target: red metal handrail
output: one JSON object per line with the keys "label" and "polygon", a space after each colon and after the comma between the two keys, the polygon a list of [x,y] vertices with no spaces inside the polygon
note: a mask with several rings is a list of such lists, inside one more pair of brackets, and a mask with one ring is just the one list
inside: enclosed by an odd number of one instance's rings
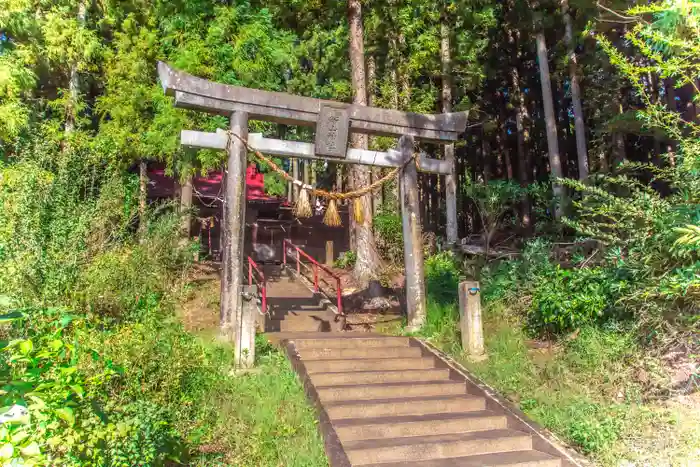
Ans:
{"label": "red metal handrail", "polygon": [[249,286],[252,286],[254,281],[253,270],[255,270],[258,276],[255,278],[255,282],[260,286],[261,298],[261,312],[266,315],[267,311],[267,304],[266,283],[266,279],[264,274],[260,268],[254,260],[248,255],[248,280]]}
{"label": "red metal handrail", "polygon": [[323,271],[334,279],[336,283],[337,314],[343,315],[342,298],[342,293],[341,278],[332,271],[321,264],[305,252],[298,246],[293,244],[289,239],[284,239],[283,244],[283,265],[287,267],[287,245],[296,250],[296,266],[297,274],[301,276],[301,257],[307,259],[313,266],[313,276],[314,292],[319,293],[319,269]]}

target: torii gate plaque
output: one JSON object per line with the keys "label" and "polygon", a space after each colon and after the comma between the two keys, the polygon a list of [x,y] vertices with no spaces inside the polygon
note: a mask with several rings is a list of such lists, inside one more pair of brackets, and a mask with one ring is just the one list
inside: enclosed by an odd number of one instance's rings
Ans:
{"label": "torii gate plaque", "polygon": [[[230,131],[247,140],[251,147],[263,153],[287,157],[328,158],[340,163],[355,163],[387,167],[404,167],[400,176],[401,203],[404,246],[408,323],[411,328],[420,328],[425,317],[425,299],[422,242],[416,164],[403,164],[413,156],[415,138],[440,142],[454,141],[466,128],[467,112],[431,115],[362,106],[215,83],[174,69],[159,61],[158,72],[165,93],[175,97],[175,106],[227,116],[230,120]],[[247,150],[243,142],[235,138],[229,140],[227,132],[207,133],[183,130],[180,143],[190,147],[228,150],[228,160],[224,199],[224,230],[220,325],[223,336],[234,341],[236,366],[251,367],[254,360],[255,319],[242,305],[243,240],[245,229],[245,175]],[[249,118],[293,125],[316,126],[316,144],[262,138],[260,134],[248,134]],[[400,137],[398,150],[383,152],[346,148],[350,132]],[[455,170],[447,161],[431,159],[420,154],[417,165],[423,171],[447,175]]]}

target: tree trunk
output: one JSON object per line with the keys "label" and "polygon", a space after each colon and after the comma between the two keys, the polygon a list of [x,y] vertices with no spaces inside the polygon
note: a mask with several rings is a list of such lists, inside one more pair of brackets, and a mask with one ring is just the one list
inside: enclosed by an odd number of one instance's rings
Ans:
{"label": "tree trunk", "polygon": [[[626,144],[625,137],[624,133],[618,131],[613,134],[613,141],[615,157],[615,166],[627,160],[626,149]],[[615,170],[615,167],[612,169]]]}
{"label": "tree trunk", "polygon": [[[369,194],[360,198],[362,210],[362,222],[357,222],[355,228],[356,240],[355,244],[357,256],[354,272],[355,278],[363,284],[376,277],[380,266],[380,261],[378,256],[372,231],[372,213],[371,200]],[[349,45],[354,105],[367,105],[364,54],[364,43],[361,4],[361,0],[348,0],[348,17],[350,36],[350,41]],[[366,166],[356,165],[352,167],[353,188],[356,189],[370,185],[370,170]],[[355,133],[351,137],[351,143],[354,148],[367,149],[367,135]]]}
{"label": "tree trunk", "polygon": [[575,51],[575,42],[573,36],[573,23],[570,12],[568,0],[562,0],[561,5],[564,18],[565,28],[565,37],[568,47],[570,86],[572,98],[572,103],[574,115],[574,121],[578,167],[579,180],[587,178],[589,171],[589,166],[586,143],[585,128],[578,73],[577,58]]}
{"label": "tree trunk", "polygon": [[[398,78],[400,85],[400,102],[399,104],[402,110],[409,110],[411,101],[411,93],[410,78],[405,68],[399,68]],[[398,39],[399,50],[403,50],[405,48],[406,44],[405,36],[399,32]]]}
{"label": "tree trunk", "polygon": [[[369,106],[374,106],[376,91],[376,58],[371,54],[367,59],[367,84],[368,88],[367,97]],[[372,193],[372,205],[373,215],[377,215],[383,203],[383,187],[380,187]],[[378,167],[372,167],[372,182],[379,180],[382,176],[381,169]],[[375,149],[375,137],[369,137],[369,149]]]}
{"label": "tree trunk", "polygon": [[[449,162],[452,171],[445,177],[446,197],[446,236],[448,245],[458,243],[457,209],[456,205],[457,191],[455,160],[455,147],[454,143],[449,143],[444,146],[444,159]],[[442,75],[442,112],[447,113],[452,111],[452,72],[450,42],[450,30],[444,19],[441,25],[441,53]]]}
{"label": "tree trunk", "polygon": [[[65,133],[69,134],[73,132],[75,128],[77,103],[79,99],[80,91],[80,78],[78,70],[79,63],[76,61],[71,64],[69,79],[69,98],[68,109],[65,122]],[[80,1],[78,5],[77,19],[79,24],[82,26],[84,24],[86,16],[87,8],[85,1]]]}
{"label": "tree trunk", "polygon": [[554,110],[556,116],[555,123],[556,127],[564,130],[558,132],[558,140],[560,151],[560,161],[562,169],[562,177],[569,177],[568,149],[569,145],[568,143],[571,135],[570,123],[568,113],[568,103],[566,99],[563,82],[559,80],[555,79],[552,84]]}
{"label": "tree trunk", "polygon": [[[517,137],[517,152],[518,160],[517,162],[518,176],[521,188],[526,188],[530,182],[530,173],[531,173],[529,153],[526,148],[526,144],[528,140],[528,133],[525,127],[525,120],[529,118],[529,114],[525,101],[525,97],[520,86],[520,79],[518,66],[521,60],[518,37],[512,30],[508,29],[508,38],[513,50],[513,61],[510,71],[515,114]],[[528,234],[532,227],[531,203],[529,197],[524,197],[520,205],[520,224],[523,231]]]}
{"label": "tree trunk", "polygon": [[508,136],[505,124],[508,119],[506,112],[508,105],[507,99],[505,93],[499,90],[498,95],[499,96],[498,105],[500,110],[499,113],[498,126],[496,134],[496,141],[498,148],[498,174],[500,178],[504,176],[508,180],[513,180],[513,170],[510,155],[510,149],[508,145]]}
{"label": "tree trunk", "polygon": [[491,178],[490,161],[489,162],[490,154],[490,143],[488,140],[488,136],[484,130],[482,125],[481,137],[482,147],[482,173],[484,182],[488,183]]}
{"label": "tree trunk", "polygon": [[[673,78],[667,78],[664,83],[666,92],[666,102],[669,110],[673,112],[677,112],[677,109],[675,83]],[[675,167],[676,163],[676,159],[675,155],[677,143],[672,140],[668,140],[666,150],[668,154],[668,161],[671,166]]]}
{"label": "tree trunk", "polygon": [[[388,64],[390,81],[393,85],[393,91],[390,97],[391,99],[391,108],[399,110],[400,97],[398,72],[397,70],[398,58],[400,54],[396,40],[392,33],[389,39],[389,53],[388,51],[389,60]],[[394,179],[390,184],[392,203],[392,205],[396,212],[400,211],[399,194],[399,184],[398,179]]]}
{"label": "tree trunk", "polygon": [[[550,172],[552,177],[557,178],[562,178],[562,170],[560,158],[557,131],[548,61],[547,50],[544,32],[541,27],[537,27],[537,31],[535,35],[539,67],[546,127]],[[564,190],[561,184],[553,182],[553,191],[556,199],[554,210],[554,216],[556,220],[560,219],[562,211],[561,207],[565,205]]]}
{"label": "tree trunk", "polygon": [[146,161],[142,159],[139,164],[139,206],[138,210],[139,214],[139,236],[142,240],[145,235],[147,223],[146,222],[147,192],[147,185],[148,181],[147,172],[147,165]]}
{"label": "tree trunk", "polygon": [[497,136],[497,141],[499,149],[499,154],[502,159],[502,167],[503,173],[500,175],[504,175],[507,180],[513,180],[513,171],[508,144],[507,131],[503,123],[507,120],[503,114],[499,123],[499,132]]}
{"label": "tree trunk", "polygon": [[[614,160],[612,170],[615,171],[618,165],[623,162],[627,161],[626,146],[626,141],[625,134],[620,131],[615,131],[612,136],[613,142],[613,146]],[[623,115],[624,111],[622,102],[623,100],[622,96],[618,96],[618,113]]]}

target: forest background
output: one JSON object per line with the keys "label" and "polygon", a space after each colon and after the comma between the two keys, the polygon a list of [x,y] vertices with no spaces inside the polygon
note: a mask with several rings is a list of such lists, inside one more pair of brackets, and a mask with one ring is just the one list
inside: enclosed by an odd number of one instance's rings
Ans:
{"label": "forest background", "polygon": [[[489,1],[289,1],[1,0],[0,5],[0,270],[3,406],[29,409],[0,430],[0,458],[32,465],[159,465],[170,459],[207,466],[220,461],[244,465],[321,465],[325,462],[310,411],[285,361],[270,348],[261,352],[266,377],[235,379],[221,372],[230,365],[230,349],[185,332],[172,311],[193,286],[186,279],[195,245],[181,239],[183,213],[168,204],[146,204],[146,164],[158,160],[185,186],[193,174],[221,167],[223,155],[209,151],[189,152],[179,147],[179,130],[226,128],[225,119],[175,109],[156,81],[157,59],[198,76],[230,84],[418,112],[470,111],[469,129],[453,147],[423,146],[434,158],[454,157],[457,219],[448,219],[445,204],[449,184],[435,176],[421,175],[422,223],[446,245],[456,240],[480,246],[477,256],[442,250],[426,260],[430,309],[422,335],[458,356],[454,283],[466,275],[482,280],[490,360],[470,367],[518,403],[521,408],[601,463],[658,455],[677,463],[692,461],[700,443],[686,419],[698,386],[698,303],[700,227],[700,192],[697,100],[700,74],[700,6],[682,0],[653,3],[527,0]],[[401,265],[401,234],[394,187],[389,186],[364,201],[364,222],[350,227],[352,239],[360,239],[352,263],[359,280],[385,276]],[[321,183],[360,187],[381,173],[357,166],[342,172],[333,165],[311,167]],[[308,131],[260,124],[257,131],[308,141]],[[352,145],[383,149],[396,144],[388,138],[353,138]],[[265,180],[269,193],[284,193],[286,186],[271,172]],[[531,341],[548,342],[551,352],[541,359],[528,346]],[[282,415],[269,407],[290,406]]]}

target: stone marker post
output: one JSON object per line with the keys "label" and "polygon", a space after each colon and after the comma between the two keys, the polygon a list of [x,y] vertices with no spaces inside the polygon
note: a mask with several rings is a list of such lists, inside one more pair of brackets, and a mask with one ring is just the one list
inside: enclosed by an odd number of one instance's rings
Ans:
{"label": "stone marker post", "polygon": [[459,298],[460,326],[462,345],[463,349],[471,357],[481,357],[484,353],[483,326],[481,312],[480,291],[479,282],[475,281],[464,281],[459,284]]}
{"label": "stone marker post", "polygon": [[328,266],[333,266],[334,262],[334,244],[332,240],[328,240],[327,242],[326,240],[325,259],[325,264]]}
{"label": "stone marker post", "polygon": [[236,332],[237,337],[234,350],[234,360],[236,369],[247,369],[254,367],[255,353],[255,347],[256,325],[258,321],[258,304],[256,303],[257,291],[257,286],[246,286],[242,287],[240,296],[241,298],[241,313]]}
{"label": "stone marker post", "polygon": [[[410,161],[403,169],[400,175],[400,191],[402,218],[402,228],[404,240],[404,251],[406,284],[405,288],[408,324],[409,330],[417,330],[424,324],[426,317],[426,305],[424,281],[422,234],[421,230],[420,207],[416,164]],[[404,161],[412,157],[414,149],[414,140],[412,136],[404,135],[399,139],[399,150]]]}

